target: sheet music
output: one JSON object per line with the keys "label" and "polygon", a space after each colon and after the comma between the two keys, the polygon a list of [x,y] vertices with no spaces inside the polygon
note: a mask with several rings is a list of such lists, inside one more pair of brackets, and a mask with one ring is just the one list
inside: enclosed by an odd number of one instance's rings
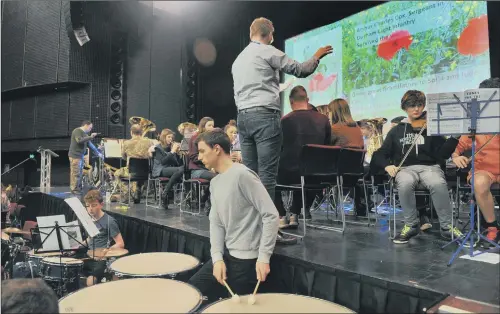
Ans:
{"label": "sheet music", "polygon": [[74,220],[76,221],[69,222],[61,225],[68,235],[69,244],[71,248],[78,248],[83,241],[79,224],[78,225],[78,220]]}
{"label": "sheet music", "polygon": [[[56,222],[60,226],[66,225],[65,216],[63,215],[55,215],[53,216],[46,216],[36,217],[40,233],[42,243],[43,243],[41,251],[52,251],[60,249],[58,241],[56,229],[51,234],[50,232],[55,228]],[[71,249],[68,235],[63,232],[60,232],[62,248],[66,250]]]}
{"label": "sheet music", "polygon": [[77,216],[79,220],[89,236],[93,237],[99,234],[99,230],[98,230],[89,214],[88,214],[86,209],[78,198],[74,197],[65,199],[65,202],[70,206]]}
{"label": "sheet music", "polygon": [[121,141],[114,139],[109,139],[105,141],[104,140],[104,145],[105,157],[108,158],[122,158],[122,145]]}
{"label": "sheet music", "polygon": [[[479,134],[500,133],[500,89],[488,88],[489,89],[483,88],[485,89],[480,89],[466,90],[464,97],[465,101],[471,101],[471,99],[475,98],[479,101],[485,101],[489,100],[492,95],[496,92],[491,101],[486,106],[486,103],[480,103],[479,106],[481,111],[485,106],[487,107],[481,112],[480,117],[477,121],[477,133]],[[469,129],[471,124],[469,119],[465,123],[465,128]]]}
{"label": "sheet music", "polygon": [[[457,98],[463,101],[463,92],[453,92],[449,93],[445,93],[427,94],[427,135],[452,134],[461,134],[464,129],[464,120],[439,121],[439,133],[438,130],[438,121],[435,120],[438,118],[438,104],[449,103],[457,103]],[[458,119],[466,117],[466,113],[459,103],[455,105],[441,106],[441,112],[440,119]]]}
{"label": "sheet music", "polygon": [[[480,109],[485,108],[478,117],[476,131],[477,134],[488,134],[500,132],[500,89],[471,89],[463,92],[427,94],[427,134],[432,135],[443,135],[470,134],[471,119],[468,113],[470,110],[471,100],[476,97],[478,101],[488,101],[495,92],[496,93],[488,104],[484,103],[479,104]],[[438,115],[440,119],[456,119],[458,120],[439,121],[439,131],[438,128]],[[441,104],[441,112],[438,114],[438,104]],[[455,103],[448,105],[442,105],[448,103]],[[461,101],[459,105],[457,98]]]}

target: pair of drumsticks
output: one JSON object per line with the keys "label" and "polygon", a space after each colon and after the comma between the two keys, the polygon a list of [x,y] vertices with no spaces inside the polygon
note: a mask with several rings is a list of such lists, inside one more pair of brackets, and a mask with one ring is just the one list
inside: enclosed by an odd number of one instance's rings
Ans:
{"label": "pair of drumsticks", "polygon": [[[238,303],[240,302],[240,298],[239,295],[235,294],[234,293],[229,286],[225,280],[223,280],[225,286],[231,295],[232,297],[233,302]],[[260,280],[258,280],[258,281],[255,288],[253,293],[248,299],[248,304],[251,305],[255,304],[256,300],[255,296],[259,287],[260,283]]]}

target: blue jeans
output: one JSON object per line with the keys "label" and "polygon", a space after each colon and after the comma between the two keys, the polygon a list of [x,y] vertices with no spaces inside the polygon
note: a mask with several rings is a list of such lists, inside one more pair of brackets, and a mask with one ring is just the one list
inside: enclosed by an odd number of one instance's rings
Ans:
{"label": "blue jeans", "polygon": [[280,111],[268,109],[263,107],[255,107],[253,108],[245,109],[238,111],[238,116],[237,123],[241,149],[242,161],[244,165],[258,174],[260,179],[273,201],[275,197],[275,188],[282,142],[281,119]]}

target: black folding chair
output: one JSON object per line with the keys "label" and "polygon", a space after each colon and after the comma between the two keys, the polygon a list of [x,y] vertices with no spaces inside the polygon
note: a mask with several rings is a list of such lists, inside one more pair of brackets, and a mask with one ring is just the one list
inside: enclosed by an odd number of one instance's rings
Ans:
{"label": "black folding chair", "polygon": [[[189,168],[189,161],[187,154],[183,156],[184,172],[182,181],[182,185],[180,207],[180,212],[185,213],[196,215],[201,215],[201,190],[203,186],[208,186],[211,181],[199,178],[193,179],[190,178],[191,174],[191,170]],[[189,206],[189,211],[186,204],[189,199],[190,203],[192,202],[194,194],[193,191],[193,187],[197,189],[197,193],[198,213],[192,210],[191,206]],[[185,190],[185,185],[190,183],[190,190],[187,196],[184,196]]]}
{"label": "black folding chair", "polygon": [[[149,176],[149,159],[129,158],[128,167],[129,176],[120,176],[120,180],[123,182],[128,182],[128,194],[129,196],[128,201],[129,205],[131,201],[131,190],[130,186],[131,182],[136,182],[147,181]],[[123,200],[120,201],[123,202]]]}

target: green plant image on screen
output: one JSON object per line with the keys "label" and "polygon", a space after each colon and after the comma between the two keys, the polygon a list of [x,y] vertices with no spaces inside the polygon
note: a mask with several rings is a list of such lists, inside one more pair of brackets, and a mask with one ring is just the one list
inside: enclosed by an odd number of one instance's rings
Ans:
{"label": "green plant image on screen", "polygon": [[[323,59],[314,74],[304,79],[296,79],[291,86],[302,85],[307,89],[311,104],[318,106],[327,104],[335,98],[344,98],[349,102],[354,119],[381,117],[389,119],[403,114],[400,108],[400,99],[407,90],[416,89],[428,93],[446,92],[476,88],[482,80],[490,77],[489,40],[486,1],[448,1],[410,2],[401,1],[386,3],[333,23],[293,37],[285,41],[285,53],[299,62],[309,59],[319,47],[332,44],[334,52]],[[284,115],[289,112],[288,90],[281,94]],[[285,82],[292,77],[285,74]]]}

